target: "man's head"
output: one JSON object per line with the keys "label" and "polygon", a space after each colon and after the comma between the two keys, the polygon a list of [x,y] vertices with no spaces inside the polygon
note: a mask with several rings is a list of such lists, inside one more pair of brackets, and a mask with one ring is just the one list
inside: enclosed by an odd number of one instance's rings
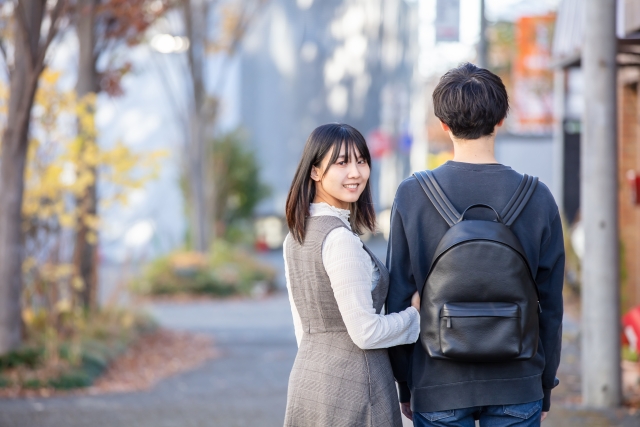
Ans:
{"label": "man's head", "polygon": [[465,63],[459,67],[449,70],[440,80],[433,93],[434,113],[445,124],[457,139],[472,140],[493,134],[496,126],[501,124],[509,109],[508,96],[504,85],[498,76],[485,69],[480,68],[470,63]]}

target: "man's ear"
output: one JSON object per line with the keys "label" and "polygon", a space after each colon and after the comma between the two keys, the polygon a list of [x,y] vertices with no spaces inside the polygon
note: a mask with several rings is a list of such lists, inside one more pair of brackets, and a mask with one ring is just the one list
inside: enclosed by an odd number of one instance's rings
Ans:
{"label": "man's ear", "polygon": [[505,118],[503,118],[503,119],[499,121],[496,125],[496,127],[500,127],[504,124]]}
{"label": "man's ear", "polygon": [[440,121],[440,125],[444,132],[448,132],[450,131],[450,127],[444,123],[445,122]]}
{"label": "man's ear", "polygon": [[318,172],[318,168],[316,166],[312,166],[311,172],[310,175],[311,179],[315,181],[320,181],[320,176]]}

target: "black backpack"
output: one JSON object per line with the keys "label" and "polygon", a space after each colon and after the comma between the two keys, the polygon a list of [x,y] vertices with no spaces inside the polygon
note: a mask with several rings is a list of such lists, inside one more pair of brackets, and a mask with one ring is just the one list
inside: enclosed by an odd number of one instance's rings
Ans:
{"label": "black backpack", "polygon": [[[469,206],[461,215],[447,198],[430,170],[414,174],[427,196],[450,227],[439,242],[431,262],[421,295],[421,318],[420,341],[425,349],[432,358],[472,362],[493,362],[528,359],[536,354],[539,334],[538,317],[540,309],[538,290],[525,253],[518,239],[510,228],[529,200],[536,187],[538,178],[525,175],[514,195],[499,215],[493,207],[483,204]],[[497,218],[493,221],[464,219],[468,210],[477,207],[491,209]]]}

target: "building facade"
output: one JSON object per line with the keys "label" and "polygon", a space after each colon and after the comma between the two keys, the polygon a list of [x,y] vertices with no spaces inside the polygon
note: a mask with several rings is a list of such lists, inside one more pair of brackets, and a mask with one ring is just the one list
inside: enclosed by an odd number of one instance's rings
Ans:
{"label": "building facade", "polygon": [[[617,100],[618,106],[618,140],[611,142],[618,145],[618,188],[619,230],[621,254],[621,282],[622,312],[640,304],[640,198],[638,192],[640,169],[640,107],[638,94],[640,82],[640,3],[635,0],[617,0],[618,70]],[[580,130],[583,98],[582,89],[588,82],[583,81],[580,65],[582,38],[585,30],[583,21],[585,4],[580,0],[563,0],[560,6],[554,38],[556,123],[555,140],[555,151],[560,159],[556,173],[558,185],[555,192],[560,195],[562,209],[568,221],[569,232],[580,234]],[[580,253],[580,238],[574,238],[576,253]]]}
{"label": "building facade", "polygon": [[371,149],[378,159],[374,161],[372,179],[377,210],[391,207],[387,188],[395,188],[408,173],[408,153],[412,142],[408,127],[411,90],[417,43],[417,3],[398,0],[276,0],[268,3],[246,36],[240,58],[240,125],[248,131],[250,140],[260,162],[262,179],[271,188],[272,196],[259,206],[258,214],[282,216],[288,190],[307,137],[317,125],[332,122],[341,122],[353,125],[367,137]]}

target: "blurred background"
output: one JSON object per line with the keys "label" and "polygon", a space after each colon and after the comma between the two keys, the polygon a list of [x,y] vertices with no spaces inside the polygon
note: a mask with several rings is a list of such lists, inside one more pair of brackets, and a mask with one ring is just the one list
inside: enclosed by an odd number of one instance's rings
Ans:
{"label": "blurred background", "polygon": [[[0,128],[3,134],[0,159],[0,398],[0,426],[98,425],[256,425],[282,425],[288,375],[296,350],[290,311],[286,296],[281,246],[287,231],[284,215],[285,199],[307,137],[316,126],[333,121],[351,124],[365,135],[373,157],[371,181],[380,232],[362,237],[384,260],[391,207],[397,186],[415,171],[435,168],[453,157],[452,146],[433,113],[431,94],[441,75],[465,61],[487,68],[501,77],[510,95],[510,112],[496,139],[496,158],[520,172],[538,176],[552,191],[564,217],[567,253],[564,369],[550,425],[636,425],[640,403],[638,356],[640,285],[640,106],[640,2],[634,0],[109,0],[1,0],[0,5]],[[591,169],[588,173],[609,174],[616,184],[616,278],[602,286],[615,287],[620,303],[611,312],[615,322],[619,397],[594,413],[576,412],[583,395],[580,345],[582,269],[585,244],[598,244],[581,221],[581,165],[586,156],[581,141],[587,84],[584,77],[585,34],[607,19],[589,19],[587,2],[611,11],[615,22],[610,33],[598,32],[613,48],[615,83],[606,90],[617,113],[608,143],[615,151],[614,169]],[[155,373],[143,381],[137,372],[146,368]],[[128,394],[80,397],[115,390]],[[117,362],[134,350],[130,363]],[[170,360],[177,368],[165,372]]]}

